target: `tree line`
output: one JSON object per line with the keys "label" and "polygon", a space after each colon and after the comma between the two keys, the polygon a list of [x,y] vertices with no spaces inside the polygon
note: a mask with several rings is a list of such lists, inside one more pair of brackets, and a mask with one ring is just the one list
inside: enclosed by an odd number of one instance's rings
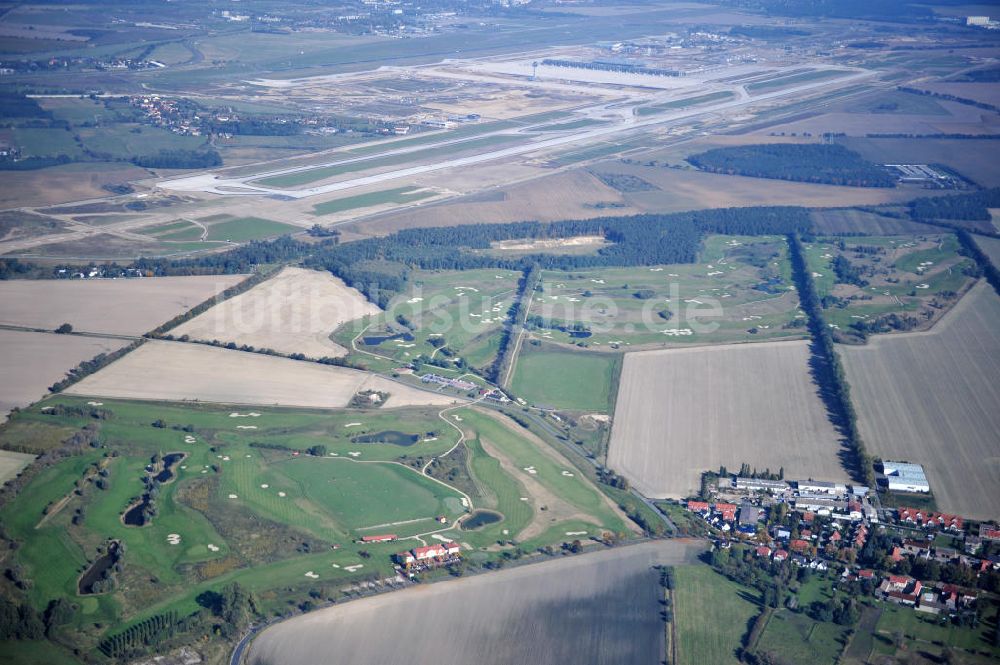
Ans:
{"label": "tree line", "polygon": [[986,221],[991,219],[989,208],[1000,207],[1000,188],[993,188],[965,194],[918,198],[909,203],[909,212],[913,218],[921,221],[930,220],[963,220]]}
{"label": "tree line", "polygon": [[807,318],[807,326],[811,336],[811,352],[810,365],[813,376],[820,389],[821,394],[855,457],[857,475],[870,487],[875,487],[875,478],[871,458],[866,449],[857,426],[857,417],[850,395],[850,387],[842,364],[834,346],[833,338],[822,314],[822,305],[807,265],[804,249],[799,234],[788,234],[788,242],[793,281],[799,294],[800,306]]}

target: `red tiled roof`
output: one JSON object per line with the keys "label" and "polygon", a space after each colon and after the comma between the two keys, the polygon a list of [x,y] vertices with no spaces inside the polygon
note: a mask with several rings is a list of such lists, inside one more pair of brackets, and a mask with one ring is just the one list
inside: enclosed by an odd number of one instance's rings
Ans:
{"label": "red tiled roof", "polygon": [[388,542],[393,541],[397,539],[397,535],[393,534],[381,534],[383,535],[365,536],[361,536],[361,541],[365,543],[378,542]]}

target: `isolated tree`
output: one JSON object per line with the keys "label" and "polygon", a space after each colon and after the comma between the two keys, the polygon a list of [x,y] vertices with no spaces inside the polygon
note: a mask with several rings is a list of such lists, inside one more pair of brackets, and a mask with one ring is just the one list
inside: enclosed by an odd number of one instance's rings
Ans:
{"label": "isolated tree", "polygon": [[62,323],[59,327],[55,329],[55,333],[60,334],[68,334],[72,332],[73,328],[71,324],[67,323]]}

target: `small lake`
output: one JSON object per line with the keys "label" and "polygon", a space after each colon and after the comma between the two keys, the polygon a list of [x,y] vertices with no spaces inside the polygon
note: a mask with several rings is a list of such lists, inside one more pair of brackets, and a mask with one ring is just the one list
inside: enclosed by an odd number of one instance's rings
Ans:
{"label": "small lake", "polygon": [[117,541],[110,543],[107,553],[95,561],[79,580],[78,585],[78,590],[79,594],[84,595],[93,593],[93,585],[104,578],[105,572],[113,566],[117,558],[118,548],[118,544]]}
{"label": "small lake", "polygon": [[465,519],[460,522],[460,528],[463,530],[475,530],[493,524],[500,522],[504,516],[500,513],[488,510],[475,510]]}
{"label": "small lake", "polygon": [[146,525],[146,520],[144,516],[144,508],[150,503],[149,494],[144,494],[142,500],[135,504],[125,512],[122,518],[123,523],[128,526],[133,526],[140,527]]}
{"label": "small lake", "polygon": [[156,481],[162,484],[173,480],[174,474],[171,468],[186,457],[186,453],[180,452],[173,453],[169,453],[163,457],[163,470],[158,473],[155,477]]}
{"label": "small lake", "polygon": [[401,446],[410,446],[415,444],[420,439],[419,435],[407,434],[403,432],[392,430],[372,434],[360,435],[351,439],[352,443],[367,444],[389,444]]}

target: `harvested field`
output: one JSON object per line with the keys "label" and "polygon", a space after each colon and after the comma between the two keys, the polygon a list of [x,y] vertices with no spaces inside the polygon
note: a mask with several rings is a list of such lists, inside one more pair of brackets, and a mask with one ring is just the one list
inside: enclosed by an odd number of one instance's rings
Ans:
{"label": "harvested field", "polygon": [[376,390],[390,393],[386,406],[451,404],[452,398],[414,388],[362,371],[341,367],[334,367],[201,345],[153,341],[71,387],[67,393],[92,396],[171,401],[199,401],[220,403],[335,408],[346,407],[351,398],[360,390]]}
{"label": "harvested field", "polygon": [[990,519],[1000,514],[1000,454],[995,443],[1000,426],[1000,385],[994,380],[1000,368],[1000,297],[984,282],[977,285],[931,331],[874,338],[865,346],[840,348],[859,419],[860,431],[872,454],[889,459],[904,459],[923,465],[939,509],[971,518]]}
{"label": "harvested field", "polygon": [[647,181],[662,190],[629,193],[623,197],[632,207],[644,212],[670,212],[709,208],[768,205],[799,205],[813,207],[842,207],[846,205],[870,205],[907,200],[914,197],[912,192],[894,188],[867,188],[768,180],[765,187],[759,178],[709,173],[656,166],[604,162],[593,168],[605,173],[618,173],[632,175]]}
{"label": "harvested field", "polygon": [[878,163],[931,164],[943,164],[983,187],[1000,186],[1000,164],[995,157],[997,142],[993,140],[965,139],[895,139],[853,138],[849,137],[837,140],[850,149],[860,153],[865,158]]}
{"label": "harvested field", "polygon": [[346,356],[347,350],[329,339],[329,335],[342,324],[381,311],[360,293],[326,272],[286,267],[276,276],[235,297],[221,303],[171,331],[174,336],[186,335],[197,340],[217,340],[261,348],[269,348],[286,354],[301,353],[310,358]]}
{"label": "harvested field", "polygon": [[1000,89],[995,85],[986,85],[974,82],[934,82],[930,83],[923,83],[918,87],[936,94],[951,95],[958,98],[971,100],[981,103],[995,105],[1000,105]]}
{"label": "harvested field", "polygon": [[53,167],[35,171],[5,171],[0,174],[0,205],[4,208],[49,205],[107,196],[108,192],[102,188],[106,184],[116,185],[149,176],[145,169],[124,163],[80,163]]}
{"label": "harvested field", "polygon": [[27,453],[22,453],[4,450],[0,450],[0,485],[15,477],[27,466],[35,459],[35,455]]}
{"label": "harvested field", "polygon": [[127,344],[125,340],[104,339],[78,336],[5,330],[0,330],[0,374],[4,379],[0,384],[0,422],[4,421],[12,408],[26,406],[46,395],[48,387],[63,378],[66,372],[84,360],[88,360],[99,354],[116,350]]}
{"label": "harvested field", "polygon": [[[647,543],[505,570],[492,574],[424,586],[334,606],[287,621],[264,631],[253,643],[248,660],[251,665],[304,665],[326,661],[326,654],[337,653],[340,660],[358,665],[404,662],[423,665],[536,663],[540,665],[572,663],[579,665],[614,663],[655,664],[663,661],[664,629],[659,615],[662,592],[654,565],[692,562],[702,546],[696,543],[678,540]],[[387,624],[393,626],[393,639],[382,639]]]}
{"label": "harvested field", "polygon": [[855,234],[878,235],[884,236],[895,235],[925,233],[940,233],[940,228],[904,219],[895,219],[856,209],[829,209],[827,210],[813,210],[811,214],[817,232],[823,234]]}
{"label": "harvested field", "polygon": [[637,489],[648,497],[682,497],[698,490],[701,473],[724,465],[736,469],[743,461],[759,469],[784,467],[786,476],[830,480],[847,478],[839,460],[842,445],[811,380],[808,367],[808,344],[802,340],[629,353],[625,356],[608,456],[608,466],[629,478]]}
{"label": "harvested field", "polygon": [[984,236],[976,235],[974,238],[976,243],[979,247],[990,259],[994,266],[1000,268],[1000,239]]}
{"label": "harvested field", "polygon": [[488,197],[481,193],[455,199],[451,202],[414,208],[391,214],[363,223],[360,228],[365,232],[378,235],[412,227],[448,226],[472,223],[497,223],[529,220],[548,221],[577,218],[587,218],[613,214],[633,214],[640,211],[627,206],[609,209],[611,205],[623,206],[621,195],[584,170],[579,170],[539,178],[488,192]]}
{"label": "harvested field", "polygon": [[146,278],[142,279],[58,280],[20,280],[0,281],[0,324],[49,329],[53,329],[68,321],[76,331],[139,336],[243,280],[246,275],[215,275],[209,276]]}

